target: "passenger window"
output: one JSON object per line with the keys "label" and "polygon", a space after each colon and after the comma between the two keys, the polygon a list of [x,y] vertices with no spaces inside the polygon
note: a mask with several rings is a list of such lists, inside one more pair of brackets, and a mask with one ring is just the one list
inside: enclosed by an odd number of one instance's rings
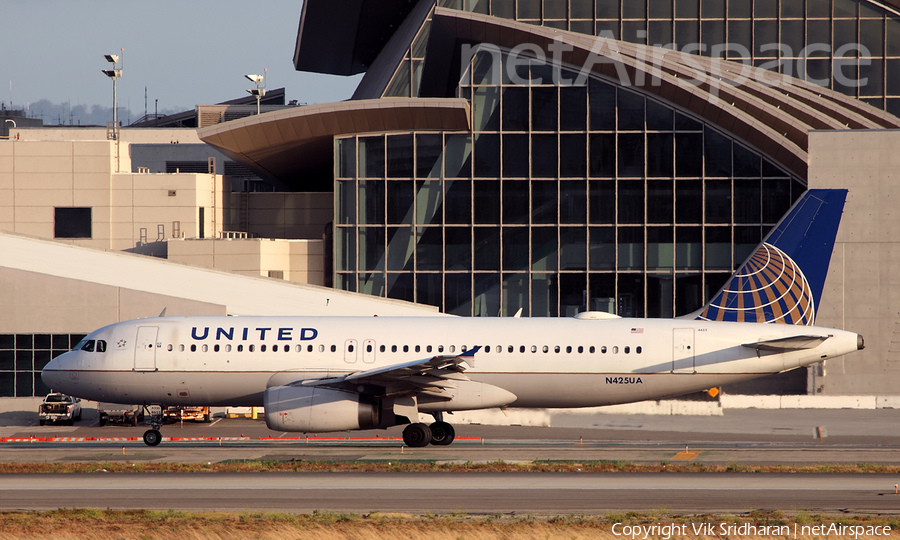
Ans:
{"label": "passenger window", "polygon": [[349,344],[348,347],[348,352],[354,352],[354,346],[353,344]]}
{"label": "passenger window", "polygon": [[502,353],[502,346],[498,345],[497,347],[496,345],[496,350],[498,353]]}
{"label": "passenger window", "polygon": [[606,346],[602,346],[601,349],[601,353],[606,354],[607,352],[607,348]]}
{"label": "passenger window", "polygon": [[278,352],[279,348],[277,344],[275,345],[273,345],[273,352]]}
{"label": "passenger window", "polygon": [[579,346],[577,350],[577,351],[579,354],[583,353],[583,346]]}
{"label": "passenger window", "polygon": [[95,340],[88,340],[81,348],[81,350],[88,352],[94,352],[95,346]]}
{"label": "passenger window", "polygon": [[514,351],[514,346],[510,345],[508,347],[508,351],[509,353],[513,353]]}
{"label": "passenger window", "polygon": [[288,345],[284,345],[283,347],[283,351],[287,353],[290,349],[290,346]]}
{"label": "passenger window", "polygon": [[220,351],[220,347],[217,343],[215,346],[214,344],[214,352],[218,352]]}
{"label": "passenger window", "polygon": [[106,352],[107,345],[106,341],[102,340],[98,340],[97,343],[97,352],[103,353]]}
{"label": "passenger window", "polygon": [[431,345],[428,345],[426,348],[426,352],[431,353],[433,348]]}
{"label": "passenger window", "polygon": [[208,347],[205,343],[201,348],[202,352],[208,352]]}
{"label": "passenger window", "polygon": [[381,345],[379,349],[381,353],[385,352],[386,348],[385,345]]}
{"label": "passenger window", "polygon": [[617,354],[618,352],[618,346],[613,346],[612,348],[612,352],[613,354]]}
{"label": "passenger window", "polygon": [[554,347],[554,351],[555,353],[559,353],[561,349],[558,345]]}
{"label": "passenger window", "polygon": [[302,346],[300,345],[296,345],[295,350],[298,353],[302,352]]}
{"label": "passenger window", "polygon": [[191,352],[196,352],[196,345],[194,344],[193,343],[190,347]]}
{"label": "passenger window", "polygon": [[531,351],[532,353],[536,353],[537,351],[537,347],[533,345],[532,344]]}
{"label": "passenger window", "polygon": [[308,345],[307,350],[307,352],[313,352],[313,345]]}
{"label": "passenger window", "polygon": [[637,347],[636,348],[636,354],[641,354],[642,352],[642,348],[643,347],[639,346]]}
{"label": "passenger window", "polygon": [[266,352],[267,348],[268,347],[264,344],[263,343],[260,347],[260,351],[262,352]]}
{"label": "passenger window", "polygon": [[485,351],[485,352],[489,353],[491,350],[491,346],[488,345],[484,347]]}
{"label": "passenger window", "polygon": [[179,347],[179,352],[184,352],[185,348],[183,344],[180,344]]}
{"label": "passenger window", "polygon": [[225,347],[225,352],[231,352],[231,350],[232,348],[230,344],[226,344]]}
{"label": "passenger window", "polygon": [[320,353],[325,351],[325,346],[322,344],[320,344],[318,348],[318,350]]}
{"label": "passenger window", "polygon": [[[595,348],[594,346],[590,346],[589,348],[589,352],[590,354],[594,354],[595,352]],[[605,351],[606,350],[602,351],[605,352]]]}
{"label": "passenger window", "polygon": [[525,346],[523,345],[521,346],[520,347],[520,353],[524,353],[525,351]]}
{"label": "passenger window", "polygon": [[331,352],[336,352],[336,345],[331,345]]}
{"label": "passenger window", "polygon": [[367,344],[366,349],[367,352],[371,353],[373,350],[373,348],[371,344]]}
{"label": "passenger window", "polygon": [[548,353],[549,351],[549,347],[545,345],[542,347],[542,351],[545,353]]}
{"label": "passenger window", "polygon": [[630,348],[629,346],[625,346],[624,348],[624,352],[625,354],[629,354],[630,352]]}
{"label": "passenger window", "polygon": [[443,345],[439,345],[438,348],[438,352],[441,353],[444,351],[444,347]]}
{"label": "passenger window", "polygon": [[168,344],[167,349],[169,352],[173,351],[173,346],[172,344]]}
{"label": "passenger window", "polygon": [[392,345],[392,349],[391,347],[392,352],[397,352],[398,348],[397,350],[397,345]]}
{"label": "passenger window", "polygon": [[416,345],[415,348],[415,352],[419,353],[421,349],[420,345]]}
{"label": "passenger window", "polygon": [[243,350],[243,345],[241,344],[240,343],[237,347],[237,351],[240,352],[244,351]]}
{"label": "passenger window", "polygon": [[465,352],[467,351],[467,347],[466,345],[462,345],[461,347],[460,345],[460,351],[464,353]]}
{"label": "passenger window", "polygon": [[572,351],[572,347],[571,346],[567,346],[566,348],[566,352],[569,353],[573,352]]}
{"label": "passenger window", "polygon": [[449,348],[449,352],[453,353],[454,351],[455,353],[455,347],[454,345],[450,345]]}
{"label": "passenger window", "polygon": [[248,352],[255,352],[255,346],[254,344],[250,344],[248,348]]}
{"label": "passenger window", "polygon": [[404,345],[403,347],[403,351],[404,353],[409,352],[409,347],[408,345]]}

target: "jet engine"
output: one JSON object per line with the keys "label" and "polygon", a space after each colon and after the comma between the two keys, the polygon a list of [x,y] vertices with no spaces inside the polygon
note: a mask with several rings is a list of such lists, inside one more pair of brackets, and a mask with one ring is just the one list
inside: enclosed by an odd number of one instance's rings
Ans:
{"label": "jet engine", "polygon": [[311,432],[343,431],[369,428],[377,426],[380,422],[380,406],[374,401],[356,393],[317,387],[293,386],[274,386],[265,391],[264,400],[266,423],[269,429],[284,431]]}

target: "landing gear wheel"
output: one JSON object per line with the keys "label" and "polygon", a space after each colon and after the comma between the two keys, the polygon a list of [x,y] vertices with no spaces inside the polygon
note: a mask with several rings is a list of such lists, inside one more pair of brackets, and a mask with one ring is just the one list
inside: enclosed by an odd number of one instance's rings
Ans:
{"label": "landing gear wheel", "polygon": [[429,426],[432,434],[431,443],[433,445],[442,446],[451,444],[455,437],[455,430],[451,424],[441,421],[433,423]]}
{"label": "landing gear wheel", "polygon": [[162,439],[161,433],[154,429],[152,429],[145,432],[143,436],[143,439],[146,445],[151,446],[155,446],[159,445]]}
{"label": "landing gear wheel", "polygon": [[403,432],[403,439],[405,444],[410,447],[425,447],[431,442],[432,438],[431,430],[428,425],[421,423],[413,423],[406,427]]}

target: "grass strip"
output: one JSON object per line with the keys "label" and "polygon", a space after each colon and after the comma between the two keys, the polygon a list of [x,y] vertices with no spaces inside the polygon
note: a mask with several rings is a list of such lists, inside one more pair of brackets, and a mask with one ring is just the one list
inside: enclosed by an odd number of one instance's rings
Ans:
{"label": "grass strip", "polygon": [[[124,511],[77,509],[59,509],[51,512],[0,512],[0,537],[5,539],[110,540],[142,538],[153,539],[235,539],[252,538],[278,540],[302,538],[333,539],[386,539],[390,538],[452,540],[460,538],[480,540],[542,538],[546,539],[623,538],[612,531],[613,524],[637,525],[710,523],[736,525],[749,524],[757,527],[779,525],[829,524],[891,527],[891,535],[878,538],[900,538],[900,518],[797,513],[789,514],[782,511],[757,511],[739,515],[678,515],[664,512],[608,514],[604,516],[473,515],[464,513],[414,515],[381,513],[355,514],[316,511],[308,514],[245,512],[241,513],[202,513],[146,510]],[[740,538],[775,538],[771,536],[751,534]],[[813,535],[801,535],[796,538],[811,539]],[[713,536],[689,535],[698,538],[714,538]],[[649,538],[664,538],[657,534]]]}

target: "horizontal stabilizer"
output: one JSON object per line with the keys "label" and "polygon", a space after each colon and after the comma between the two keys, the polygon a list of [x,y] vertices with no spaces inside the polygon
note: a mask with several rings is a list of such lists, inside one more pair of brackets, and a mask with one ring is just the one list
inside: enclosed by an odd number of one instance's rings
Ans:
{"label": "horizontal stabilizer", "polygon": [[802,335],[800,336],[794,336],[770,340],[742,344],[743,347],[755,349],[758,351],[766,351],[783,352],[810,349],[814,349],[826,340],[833,336]]}

